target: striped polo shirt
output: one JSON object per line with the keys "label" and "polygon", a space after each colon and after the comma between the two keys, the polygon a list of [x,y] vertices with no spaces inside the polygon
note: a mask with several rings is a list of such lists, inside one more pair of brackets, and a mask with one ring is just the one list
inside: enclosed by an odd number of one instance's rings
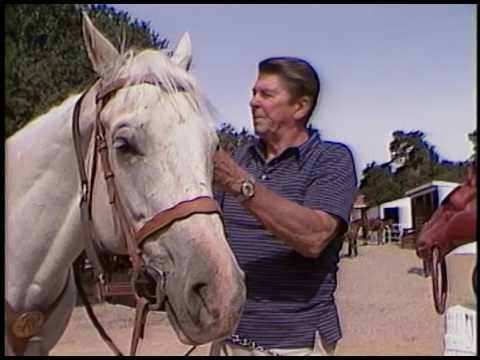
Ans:
{"label": "striped polo shirt", "polygon": [[[327,342],[334,342],[342,337],[334,296],[337,285],[337,267],[342,240],[342,235],[331,241],[317,259],[304,257],[280,241],[269,231],[229,193],[216,193],[217,200],[222,204],[228,241],[246,277],[247,298],[242,317],[234,338],[253,342],[265,348],[292,348],[313,347],[315,331],[319,331],[320,336]],[[277,194],[302,206],[327,212],[336,216],[348,225],[349,217],[357,182],[352,154],[345,145],[321,140],[317,130],[309,129],[309,139],[300,146],[287,148],[281,155],[266,163],[261,150],[262,142],[258,140],[237,150],[233,158],[260,183]]]}

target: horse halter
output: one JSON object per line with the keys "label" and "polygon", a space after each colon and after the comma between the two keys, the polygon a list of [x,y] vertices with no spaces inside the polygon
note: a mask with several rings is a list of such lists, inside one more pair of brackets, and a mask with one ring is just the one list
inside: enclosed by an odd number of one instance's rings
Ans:
{"label": "horse halter", "polygon": [[[86,238],[85,245],[86,253],[102,286],[106,285],[108,281],[107,275],[94,239],[97,238],[93,224],[92,211],[92,190],[97,164],[97,151],[100,156],[110,204],[113,211],[113,215],[119,223],[128,251],[129,258],[133,268],[132,287],[137,302],[134,333],[132,339],[130,355],[134,355],[139,338],[143,337],[143,330],[145,323],[146,315],[149,310],[159,310],[166,297],[164,292],[165,278],[163,274],[152,268],[146,266],[141,256],[143,242],[151,235],[167,228],[176,221],[185,219],[195,214],[207,214],[218,213],[221,217],[221,211],[216,201],[209,197],[203,196],[180,202],[171,208],[161,211],[144,224],[139,230],[135,231],[133,225],[128,220],[127,213],[119,197],[114,175],[109,159],[109,150],[105,135],[105,129],[100,120],[100,113],[106,104],[119,89],[131,86],[145,84],[164,87],[154,74],[150,73],[144,76],[117,79],[101,89],[95,96],[96,114],[94,135],[95,147],[92,160],[91,177],[89,182],[85,169],[80,142],[80,133],[79,124],[81,104],[88,90],[84,92],[75,105],[72,120],[72,126],[73,138],[81,183],[81,198],[80,203],[82,222],[86,228],[85,230]],[[146,275],[156,281],[156,286],[153,294],[148,294],[147,288],[142,286],[145,282]],[[121,355],[120,351],[104,337],[105,341],[117,355]],[[178,87],[177,91],[184,91],[182,87]],[[102,331],[98,329],[102,336]]]}

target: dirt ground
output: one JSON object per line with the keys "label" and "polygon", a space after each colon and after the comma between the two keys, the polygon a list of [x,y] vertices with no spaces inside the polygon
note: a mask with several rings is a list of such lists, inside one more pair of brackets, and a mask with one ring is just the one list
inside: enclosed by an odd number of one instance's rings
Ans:
{"label": "dirt ground", "polygon": [[[337,355],[404,355],[408,356],[443,355],[444,316],[437,315],[434,309],[432,295],[430,278],[423,277],[421,261],[416,257],[414,250],[404,249],[394,244],[359,246],[359,256],[355,258],[342,257],[338,279],[337,301],[343,332],[343,339],[338,342]],[[50,355],[113,355],[100,338],[87,318],[84,307],[76,307],[66,332],[54,349]],[[140,343],[137,355],[182,355],[190,348],[178,341],[164,313],[149,315],[144,341]],[[121,306],[100,304],[94,307],[99,319],[122,351],[128,354],[133,318],[133,309]],[[208,344],[196,349],[191,355],[206,355],[208,351]]]}

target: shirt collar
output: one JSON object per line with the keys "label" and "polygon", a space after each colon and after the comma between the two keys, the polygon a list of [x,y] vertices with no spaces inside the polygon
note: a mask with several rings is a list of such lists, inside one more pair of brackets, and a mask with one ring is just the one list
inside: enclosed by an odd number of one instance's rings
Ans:
{"label": "shirt collar", "polygon": [[[292,146],[286,149],[279,157],[284,157],[288,152],[293,152],[296,159],[300,168],[304,164],[310,149],[317,143],[321,142],[319,131],[316,129],[308,128],[309,138],[302,144],[298,146]],[[249,152],[253,155],[258,157],[263,161],[265,161],[264,155],[264,144],[262,139],[256,137],[252,143],[249,147]]]}

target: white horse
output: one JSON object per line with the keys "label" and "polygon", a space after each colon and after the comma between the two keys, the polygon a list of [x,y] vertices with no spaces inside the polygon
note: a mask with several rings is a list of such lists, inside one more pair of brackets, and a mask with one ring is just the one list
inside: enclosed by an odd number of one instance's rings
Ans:
{"label": "white horse", "polygon": [[[218,142],[210,107],[187,71],[191,61],[191,46],[187,33],[183,37],[172,56],[161,50],[145,50],[136,54],[131,51],[120,54],[84,14],[83,23],[84,42],[94,70],[101,78],[85,93],[79,114],[82,151],[90,167],[95,150],[93,146],[97,110],[95,96],[116,79],[155,75],[158,83],[129,83],[115,91],[100,110],[99,121],[104,128],[110,165],[115,176],[116,196],[121,202],[133,230],[137,231],[155,215],[184,201],[200,197],[212,197],[213,158]],[[48,354],[64,332],[76,302],[76,291],[72,275],[72,263],[84,249],[85,230],[82,226],[79,203],[81,187],[72,138],[72,112],[81,95],[73,95],[6,141],[6,265],[5,282],[6,302],[15,313],[14,319],[8,317],[5,323],[8,345],[13,351],[27,355]],[[222,223],[218,213],[192,215],[148,236],[143,243],[141,257],[145,264],[168,275],[165,287],[168,316],[180,340],[187,344],[202,344],[231,334],[237,326],[245,298],[243,275],[226,240]],[[97,175],[94,182],[92,216],[98,246],[118,254],[127,254],[123,233],[113,216],[104,179]],[[97,173],[101,173],[102,164],[98,164]]]}

